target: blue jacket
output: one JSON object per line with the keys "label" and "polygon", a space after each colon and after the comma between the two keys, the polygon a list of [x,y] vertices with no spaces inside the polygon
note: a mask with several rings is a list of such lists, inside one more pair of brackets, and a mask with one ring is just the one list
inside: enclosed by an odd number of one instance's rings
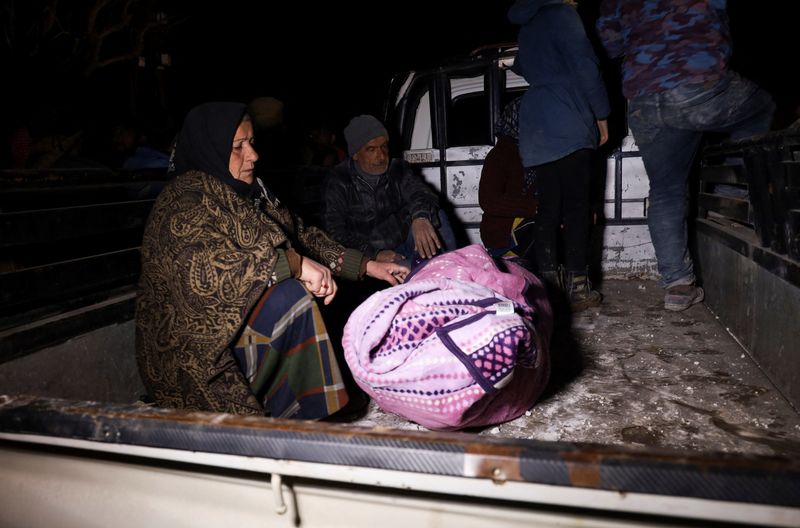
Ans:
{"label": "blue jacket", "polygon": [[521,26],[519,33],[519,51],[514,68],[521,73],[530,85],[523,98],[520,111],[520,153],[524,166],[531,167],[554,161],[583,148],[596,148],[599,134],[595,121],[607,118],[610,112],[608,98],[596,57],[581,20],[575,9],[559,0],[518,0],[509,8],[508,17],[511,22]]}

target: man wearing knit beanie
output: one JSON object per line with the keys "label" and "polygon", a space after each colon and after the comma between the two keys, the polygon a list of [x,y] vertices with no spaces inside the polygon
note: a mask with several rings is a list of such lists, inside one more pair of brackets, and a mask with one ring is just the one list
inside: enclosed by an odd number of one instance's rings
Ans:
{"label": "man wearing knit beanie", "polygon": [[449,221],[439,207],[437,195],[419,178],[412,172],[410,166],[401,159],[392,159],[389,155],[389,135],[384,125],[372,115],[358,115],[343,129],[350,157],[335,167],[332,174],[326,180],[323,196],[324,204],[322,219],[323,226],[334,239],[348,247],[356,248],[378,261],[411,263],[418,257],[428,259],[439,252],[456,249],[455,238]]}
{"label": "man wearing knit beanie", "polygon": [[388,139],[389,135],[382,123],[377,119],[370,115],[359,115],[351,120],[344,130],[345,139],[348,147],[348,154],[352,156],[357,153],[366,143],[375,138],[384,137]]}

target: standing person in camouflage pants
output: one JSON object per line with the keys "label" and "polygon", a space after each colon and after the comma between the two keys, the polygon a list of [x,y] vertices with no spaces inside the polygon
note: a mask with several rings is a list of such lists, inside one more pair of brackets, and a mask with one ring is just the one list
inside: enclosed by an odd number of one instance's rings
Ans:
{"label": "standing person in camouflage pants", "polygon": [[665,309],[680,312],[704,299],[704,291],[697,285],[687,241],[687,184],[692,165],[704,132],[728,132],[733,140],[764,133],[769,130],[775,106],[770,94],[728,68],[731,51],[725,0],[603,0],[597,26],[599,35],[611,57],[623,56],[623,92],[628,101],[628,123],[640,151],[650,182],[648,223],[658,262],[661,284],[665,289]]}

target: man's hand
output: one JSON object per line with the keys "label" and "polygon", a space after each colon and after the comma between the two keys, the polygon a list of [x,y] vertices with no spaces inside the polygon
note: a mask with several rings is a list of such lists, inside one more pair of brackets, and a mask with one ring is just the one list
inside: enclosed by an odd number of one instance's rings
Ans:
{"label": "man's hand", "polygon": [[385,281],[392,285],[396,285],[403,282],[410,271],[409,268],[394,263],[382,262],[371,260],[367,262],[366,270],[366,274],[371,277]]}
{"label": "man's hand", "polygon": [[422,257],[427,259],[433,257],[441,247],[441,244],[434,228],[430,221],[424,218],[417,218],[413,220],[411,227],[412,234],[415,244],[415,250]]}
{"label": "man's hand", "polygon": [[376,262],[390,263],[394,263],[402,261],[406,257],[391,250],[386,249],[378,252],[375,258]]}
{"label": "man's hand", "polygon": [[302,260],[301,274],[299,279],[310,293],[315,296],[324,298],[324,304],[329,304],[333,299],[338,289],[337,285],[333,279],[330,269],[305,256]]}
{"label": "man's hand", "polygon": [[607,142],[609,138],[608,127],[607,120],[597,120],[597,124],[599,132],[599,139],[598,146],[601,146]]}

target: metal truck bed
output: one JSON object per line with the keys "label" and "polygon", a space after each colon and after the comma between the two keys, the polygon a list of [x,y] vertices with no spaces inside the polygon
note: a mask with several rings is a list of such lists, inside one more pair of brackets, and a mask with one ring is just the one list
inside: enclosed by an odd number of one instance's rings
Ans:
{"label": "metal truck bed", "polygon": [[[273,522],[288,526],[386,526],[487,525],[595,526],[797,526],[800,522],[800,417],[703,304],[680,314],[662,310],[662,293],[654,281],[608,280],[601,285],[605,304],[574,319],[571,330],[559,329],[552,351],[556,363],[550,388],[530,414],[508,423],[478,431],[447,433],[429,431],[371,405],[365,417],[351,424],[303,422],[154,409],[135,402],[142,389],[135,377],[131,322],[105,328],[53,348],[0,364],[0,441],[0,478],[16,485],[0,499],[1,518],[15,526],[37,525],[92,526],[113,521],[118,526],[158,525],[179,517],[190,527],[215,519]],[[353,511],[352,519],[332,511]]]}
{"label": "metal truck bed", "polygon": [[[514,421],[477,432],[480,436],[636,446],[666,447],[696,452],[706,451],[774,455],[800,456],[800,416],[775,388],[741,346],[728,334],[708,308],[702,304],[680,313],[663,311],[663,291],[652,281],[628,280],[609,280],[602,284],[603,306],[576,316],[569,336],[556,336],[552,352],[556,366],[554,380],[546,394],[528,414]],[[390,427],[405,430],[424,429],[395,416],[383,412],[373,404],[359,425]]]}

